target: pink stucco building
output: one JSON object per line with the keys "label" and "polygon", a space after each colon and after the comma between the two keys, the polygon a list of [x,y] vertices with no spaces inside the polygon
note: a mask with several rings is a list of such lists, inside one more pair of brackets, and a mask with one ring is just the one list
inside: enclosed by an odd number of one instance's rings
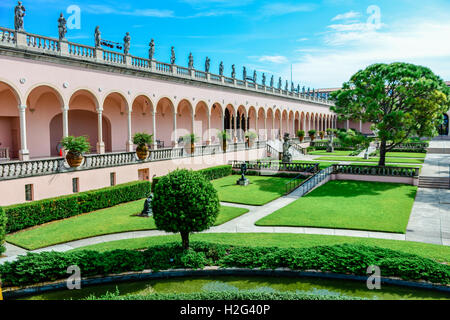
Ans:
{"label": "pink stucco building", "polygon": [[[226,163],[231,160],[257,159],[266,156],[266,141],[280,138],[285,131],[293,136],[298,129],[324,131],[338,126],[337,116],[329,109],[333,104],[321,95],[286,90],[188,68],[78,44],[0,27],[0,206],[27,201],[34,200],[102,187],[113,184],[161,175],[178,167],[197,168]],[[91,152],[80,170],[68,170],[60,154],[59,140],[70,135],[87,135],[91,145]],[[149,160],[141,163],[134,158],[132,136],[139,131],[153,134],[155,142]],[[192,132],[200,137],[195,155],[186,155],[179,143],[179,138]],[[227,129],[232,137],[228,153],[221,153],[217,132]],[[250,149],[244,146],[244,133],[249,130],[258,133],[257,143]],[[352,123],[350,127],[361,128],[359,123]],[[185,163],[179,159],[189,156],[189,161]]]}

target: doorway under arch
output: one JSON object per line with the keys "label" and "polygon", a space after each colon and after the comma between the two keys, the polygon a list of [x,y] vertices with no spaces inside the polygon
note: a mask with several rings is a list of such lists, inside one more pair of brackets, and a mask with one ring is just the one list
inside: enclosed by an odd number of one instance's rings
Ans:
{"label": "doorway under arch", "polygon": [[449,134],[449,116],[446,114],[444,114],[444,120],[443,124],[442,124],[438,127],[438,131],[440,136],[448,136]]}

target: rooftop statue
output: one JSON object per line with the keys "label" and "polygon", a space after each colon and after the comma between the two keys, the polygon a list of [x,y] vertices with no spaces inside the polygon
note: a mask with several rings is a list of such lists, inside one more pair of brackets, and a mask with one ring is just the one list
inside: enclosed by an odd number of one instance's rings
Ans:
{"label": "rooftop statue", "polygon": [[151,39],[150,43],[149,44],[149,59],[152,60],[154,59],[155,50],[155,46],[154,39]]}
{"label": "rooftop statue", "polygon": [[194,67],[194,62],[192,53],[190,53],[188,59],[188,67],[189,69],[193,69]]}
{"label": "rooftop statue", "polygon": [[274,77],[272,74],[270,82],[270,87],[272,87],[273,89],[274,83]]}
{"label": "rooftop statue", "polygon": [[256,69],[253,74],[253,80],[256,85],[257,79],[257,74]]}
{"label": "rooftop statue", "polygon": [[19,1],[17,6],[15,8],[15,21],[14,19],[15,26],[15,30],[18,31],[24,31],[24,19],[26,9],[25,8],[22,4],[23,3]]}
{"label": "rooftop statue", "polygon": [[300,85],[299,83],[297,87],[297,92],[300,93],[301,92]]}
{"label": "rooftop statue", "polygon": [[289,85],[288,84],[288,80],[286,80],[285,87],[285,91],[288,91]]}
{"label": "rooftop statue", "polygon": [[232,68],[231,76],[234,80],[236,77],[236,75],[235,66],[233,63]]}
{"label": "rooftop statue", "polygon": [[247,75],[246,67],[244,65],[243,70],[243,80],[246,81]]}
{"label": "rooftop statue", "polygon": [[206,57],[205,66],[205,72],[208,73],[209,73],[210,69],[210,61],[209,57]]}
{"label": "rooftop statue", "polygon": [[127,32],[124,38],[124,54],[127,55],[129,54],[130,44],[131,38],[129,34],[129,32]]}
{"label": "rooftop statue", "polygon": [[266,76],[264,72],[262,75],[262,85],[265,86],[266,86]]}
{"label": "rooftop statue", "polygon": [[280,76],[278,83],[278,89],[281,90],[282,86],[282,80]]}
{"label": "rooftop statue", "polygon": [[61,41],[66,40],[65,37],[65,36],[67,32],[67,25],[66,27],[67,22],[63,15],[63,13],[61,13],[59,18],[58,20],[58,24],[59,40]]}
{"label": "rooftop statue", "polygon": [[291,82],[291,92],[294,92],[295,87],[294,89],[294,84],[295,83]]}
{"label": "rooftop statue", "polygon": [[172,46],[171,49],[171,58],[170,60],[172,65],[174,65],[176,60],[174,46]]}
{"label": "rooftop statue", "polygon": [[101,46],[101,35],[100,28],[98,25],[95,29],[95,44],[96,48],[100,48]]}
{"label": "rooftop statue", "polygon": [[221,61],[219,65],[219,75],[222,76],[223,76],[224,68],[223,61]]}

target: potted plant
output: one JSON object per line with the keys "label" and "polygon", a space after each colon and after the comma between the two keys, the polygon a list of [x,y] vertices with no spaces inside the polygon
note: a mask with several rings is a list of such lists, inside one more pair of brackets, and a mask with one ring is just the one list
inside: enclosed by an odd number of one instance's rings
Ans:
{"label": "potted plant", "polygon": [[199,139],[198,136],[193,133],[183,136],[183,142],[184,142],[186,147],[189,146],[190,146],[190,150],[191,154],[194,154],[195,148],[195,141],[196,143]]}
{"label": "potted plant", "polygon": [[298,130],[297,132],[297,136],[299,139],[300,143],[303,142],[305,135],[305,131],[303,130]]}
{"label": "potted plant", "polygon": [[67,162],[71,168],[75,168],[80,166],[84,158],[83,153],[89,152],[91,147],[87,136],[81,136],[77,137],[69,136],[62,139],[61,144],[67,153],[66,158]]}
{"label": "potted plant", "polygon": [[311,130],[308,132],[310,139],[311,137],[311,141],[314,141],[315,139],[316,130]]}
{"label": "potted plant", "polygon": [[231,139],[231,137],[230,136],[226,130],[225,130],[218,132],[218,137],[222,142],[222,146],[224,154],[225,153],[227,149],[227,141]]}
{"label": "potted plant", "polygon": [[146,133],[136,133],[133,137],[133,142],[136,146],[137,145],[136,151],[137,157],[141,160],[146,160],[149,154],[149,149],[148,145],[151,145],[153,142],[153,135],[150,135]]}
{"label": "potted plant", "polygon": [[257,134],[255,132],[251,131],[247,131],[245,134],[245,139],[246,137],[247,144],[249,148],[252,146],[253,142],[257,137]]}
{"label": "potted plant", "polygon": [[320,137],[323,141],[325,134],[325,132],[324,131],[320,131],[319,134]]}

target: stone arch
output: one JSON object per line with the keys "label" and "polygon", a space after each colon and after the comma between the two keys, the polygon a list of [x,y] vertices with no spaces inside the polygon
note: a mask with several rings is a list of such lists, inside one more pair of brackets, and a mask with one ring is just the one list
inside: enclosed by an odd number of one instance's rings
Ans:
{"label": "stone arch", "polygon": [[199,143],[203,145],[210,142],[210,132],[208,132],[208,119],[210,119],[209,111],[209,107],[205,101],[201,100],[196,104],[194,116],[194,132],[199,138]]}
{"label": "stone arch", "polygon": [[128,135],[123,133],[128,133],[128,110],[132,110],[130,105],[127,100],[125,96],[121,92],[117,91],[112,91],[106,94],[102,102],[101,107],[103,111],[103,115],[109,119],[111,126],[111,152],[118,152],[125,151],[128,141]]}
{"label": "stone arch", "polygon": [[225,111],[220,103],[216,102],[212,104],[210,112],[210,124],[211,130],[210,135],[212,144],[219,144],[220,142],[218,138],[218,132],[224,130],[225,121],[224,117],[224,113]]}
{"label": "stone arch", "polygon": [[264,109],[265,108],[260,107],[258,110],[258,115],[257,119],[258,123],[258,133],[257,131],[260,140],[267,140],[268,135],[267,132],[267,126],[266,113]]}
{"label": "stone arch", "polygon": [[18,159],[21,146],[20,125],[20,116],[18,106],[23,104],[19,92],[11,85],[7,82],[0,80],[0,149],[5,150],[5,156],[7,149],[9,159]]}
{"label": "stone arch", "polygon": [[176,142],[175,136],[174,117],[174,111],[175,109],[174,104],[170,98],[166,97],[161,97],[158,101],[156,108],[156,140],[159,140],[160,144],[165,147],[169,147]]}
{"label": "stone arch", "polygon": [[154,106],[153,102],[148,96],[144,94],[134,96],[132,104],[132,127],[132,135],[133,135],[139,132],[143,132],[148,134],[152,134],[154,140],[155,131],[153,126],[153,122]]}

